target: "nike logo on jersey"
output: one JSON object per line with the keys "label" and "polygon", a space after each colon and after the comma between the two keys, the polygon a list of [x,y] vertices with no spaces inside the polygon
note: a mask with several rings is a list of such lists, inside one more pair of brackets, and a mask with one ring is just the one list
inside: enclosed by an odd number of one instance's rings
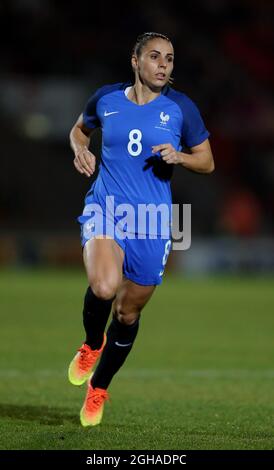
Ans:
{"label": "nike logo on jersey", "polygon": [[105,111],[104,114],[105,117],[113,114],[119,113],[119,111],[109,112]]}
{"label": "nike logo on jersey", "polygon": [[122,347],[126,347],[131,345],[133,343],[123,344],[122,344],[116,341],[115,344],[116,345]]}

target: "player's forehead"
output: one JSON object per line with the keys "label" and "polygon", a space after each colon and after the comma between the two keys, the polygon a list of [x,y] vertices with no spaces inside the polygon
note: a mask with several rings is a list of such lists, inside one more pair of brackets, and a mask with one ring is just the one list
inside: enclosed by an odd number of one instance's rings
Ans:
{"label": "player's forehead", "polygon": [[161,38],[153,38],[148,41],[144,46],[142,52],[144,53],[148,53],[151,51],[155,51],[159,52],[163,55],[171,54],[174,55],[174,50],[172,45],[171,42]]}

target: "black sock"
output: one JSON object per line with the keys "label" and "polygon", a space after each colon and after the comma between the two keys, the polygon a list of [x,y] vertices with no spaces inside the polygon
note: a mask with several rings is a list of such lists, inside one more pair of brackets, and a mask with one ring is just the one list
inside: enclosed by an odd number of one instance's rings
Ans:
{"label": "black sock", "polygon": [[105,328],[108,320],[112,305],[113,299],[108,300],[104,300],[96,297],[90,287],[88,287],[84,300],[83,318],[83,322],[86,333],[86,339],[85,343],[89,345],[93,349],[100,349],[103,342],[103,337]]}
{"label": "black sock", "polygon": [[102,354],[100,361],[91,380],[91,383],[94,388],[97,387],[107,389],[115,373],[118,371],[125,361],[132,347],[138,331],[139,323],[139,318],[131,325],[126,325],[121,323],[114,317],[108,329],[107,336],[107,342]]}

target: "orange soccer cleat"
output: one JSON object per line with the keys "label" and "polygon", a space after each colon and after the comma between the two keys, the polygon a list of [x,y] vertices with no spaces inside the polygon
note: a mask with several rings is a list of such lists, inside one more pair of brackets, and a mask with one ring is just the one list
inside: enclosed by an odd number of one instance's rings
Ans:
{"label": "orange soccer cleat", "polygon": [[85,343],[79,348],[77,353],[69,365],[68,374],[69,381],[74,385],[81,386],[91,375],[92,369],[103,350],[107,339],[106,334],[104,334],[103,344],[99,350],[93,350]]}
{"label": "orange soccer cleat", "polygon": [[103,414],[104,406],[104,402],[109,399],[108,393],[105,389],[99,388],[93,388],[89,382],[87,392],[84,404],[80,412],[80,419],[82,426],[86,427],[89,426],[94,426],[100,424]]}

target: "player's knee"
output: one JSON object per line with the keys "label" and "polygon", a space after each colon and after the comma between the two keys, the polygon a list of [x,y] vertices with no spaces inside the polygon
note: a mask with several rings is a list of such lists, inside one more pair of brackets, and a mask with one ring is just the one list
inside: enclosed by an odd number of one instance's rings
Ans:
{"label": "player's knee", "polygon": [[97,281],[90,283],[90,286],[95,296],[103,300],[108,300],[113,298],[116,294],[117,289],[117,285],[114,283],[105,280],[103,281]]}
{"label": "player's knee", "polygon": [[140,312],[138,311],[134,311],[128,312],[123,309],[121,305],[116,305],[115,312],[114,310],[114,315],[120,323],[124,324],[129,326],[136,322],[140,315]]}

